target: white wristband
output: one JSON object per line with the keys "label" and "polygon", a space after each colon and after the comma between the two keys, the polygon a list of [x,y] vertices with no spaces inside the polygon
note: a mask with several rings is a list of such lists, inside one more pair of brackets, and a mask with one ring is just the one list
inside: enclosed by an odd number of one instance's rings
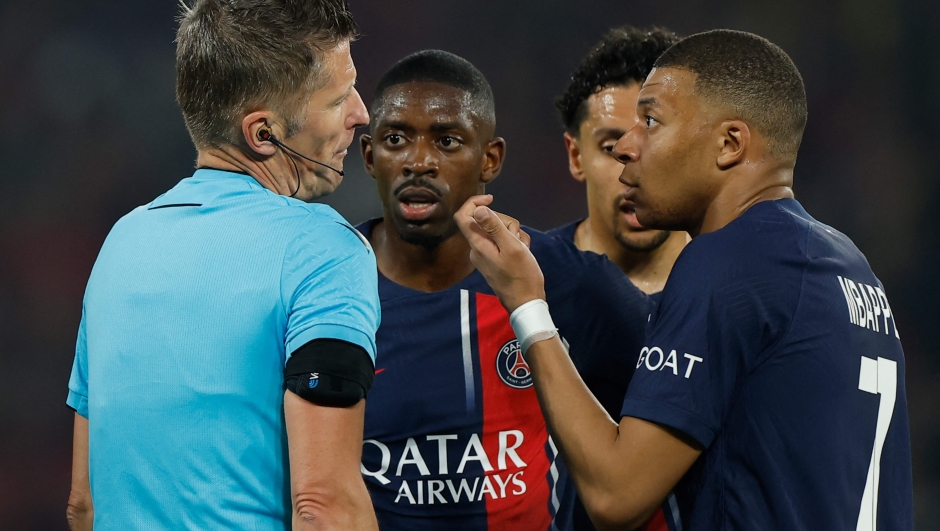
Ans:
{"label": "white wristband", "polygon": [[557,329],[552,320],[546,301],[539,299],[535,299],[524,304],[515,309],[510,316],[510,323],[520,344],[521,349],[524,355],[529,347],[536,342],[552,338],[557,334]]}

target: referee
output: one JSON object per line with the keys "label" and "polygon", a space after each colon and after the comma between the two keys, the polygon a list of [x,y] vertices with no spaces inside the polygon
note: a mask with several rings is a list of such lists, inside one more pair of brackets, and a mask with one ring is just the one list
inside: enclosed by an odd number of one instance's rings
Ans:
{"label": "referee", "polygon": [[343,160],[356,128],[368,124],[367,111],[354,86],[357,77],[348,46],[357,29],[344,0],[199,0],[183,11],[177,37],[177,98],[198,153],[196,172],[157,199],[132,211],[115,224],[100,252],[87,285],[67,403],[75,410],[72,490],[67,513],[72,530],[197,529],[376,529],[375,515],[359,470],[365,395],[371,385],[379,314],[375,258],[367,242],[330,207],[307,202],[331,192],[341,183]]}

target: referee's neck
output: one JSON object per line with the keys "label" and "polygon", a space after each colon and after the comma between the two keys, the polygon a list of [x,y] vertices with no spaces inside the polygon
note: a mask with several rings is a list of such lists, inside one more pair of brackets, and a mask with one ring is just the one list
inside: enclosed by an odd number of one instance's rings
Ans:
{"label": "referee's neck", "polygon": [[281,179],[276,178],[274,174],[264,162],[253,159],[247,156],[237,148],[233,146],[225,146],[221,147],[212,147],[198,150],[197,163],[197,168],[210,168],[225,171],[246,174],[252,177],[263,187],[277,194],[290,196],[292,192],[288,183]]}

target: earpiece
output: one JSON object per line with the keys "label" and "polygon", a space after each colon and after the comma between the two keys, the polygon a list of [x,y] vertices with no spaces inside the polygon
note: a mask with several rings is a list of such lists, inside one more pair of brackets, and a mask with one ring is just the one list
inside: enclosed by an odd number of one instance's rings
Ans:
{"label": "earpiece", "polygon": [[341,176],[344,176],[344,172],[322,162],[315,160],[300,153],[276,139],[272,133],[267,129],[262,128],[257,132],[258,139],[264,142],[271,142],[276,146],[289,152],[288,157],[295,168],[295,173],[297,173],[298,180],[297,189],[292,193],[290,197],[294,197],[299,190],[300,186],[300,175],[297,169],[296,164],[289,154],[293,154],[314,163],[327,168],[337,173]]}

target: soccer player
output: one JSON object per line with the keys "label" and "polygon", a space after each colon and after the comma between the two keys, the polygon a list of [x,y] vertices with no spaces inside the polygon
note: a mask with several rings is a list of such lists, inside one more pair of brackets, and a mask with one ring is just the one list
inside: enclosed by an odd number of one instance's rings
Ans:
{"label": "soccer player", "polygon": [[626,164],[622,176],[641,223],[650,228],[688,231],[693,239],[676,262],[659,306],[654,310],[618,426],[594,402],[571,365],[544,304],[544,287],[536,258],[486,207],[491,197],[474,197],[458,211],[456,219],[472,245],[472,260],[505,304],[524,349],[547,420],[584,502],[598,527],[628,530],[644,520],[669,494],[671,529],[798,529],[888,531],[912,529],[912,475],[903,354],[895,318],[884,289],[862,254],[848,237],[812,218],[792,196],[793,170],[807,115],[805,89],[799,71],[783,50],[755,34],[717,29],[685,38],[662,55],[641,89],[637,109],[642,121],[619,140],[614,152]]}
{"label": "soccer player", "polygon": [[107,237],[88,280],[67,403],[76,410],[72,486],[68,512],[71,529],[119,530],[294,529],[376,529],[375,515],[359,468],[365,394],[371,384],[379,310],[374,255],[360,235],[329,207],[306,202],[333,191],[341,181],[343,160],[356,128],[368,123],[368,113],[354,86],[356,74],[349,47],[357,29],[344,0],[223,1],[201,0],[183,11],[177,37],[177,98],[198,153],[196,172],[161,196],[120,219]]}
{"label": "soccer player", "polygon": [[[366,411],[363,468],[381,529],[524,530],[570,529],[574,490],[546,429],[528,367],[501,303],[469,260],[469,245],[452,218],[456,209],[500,174],[507,143],[496,135],[493,94],[484,76],[469,62],[443,51],[422,51],[402,59],[379,80],[372,105],[371,134],[360,138],[367,172],[375,178],[385,214],[358,227],[372,243],[378,264],[382,322],[377,334],[376,376]],[[549,305],[556,309],[560,332],[570,346],[570,356],[602,404],[616,412],[623,398],[648,315],[648,301],[611,262],[543,234],[531,232],[532,250],[544,264]]]}
{"label": "soccer player", "polygon": [[655,60],[679,38],[674,33],[661,29],[647,30],[625,26],[610,30],[582,61],[574,74],[566,91],[556,102],[566,130],[564,134],[571,175],[586,186],[588,209],[588,217],[565,225],[548,232],[575,244],[578,249],[605,255],[623,271],[637,287],[657,300],[676,259],[688,240],[687,233],[648,229],[638,224],[633,201],[625,198],[626,187],[618,180],[624,165],[613,155],[613,146],[637,122],[636,101],[640,86],[649,73]]}

